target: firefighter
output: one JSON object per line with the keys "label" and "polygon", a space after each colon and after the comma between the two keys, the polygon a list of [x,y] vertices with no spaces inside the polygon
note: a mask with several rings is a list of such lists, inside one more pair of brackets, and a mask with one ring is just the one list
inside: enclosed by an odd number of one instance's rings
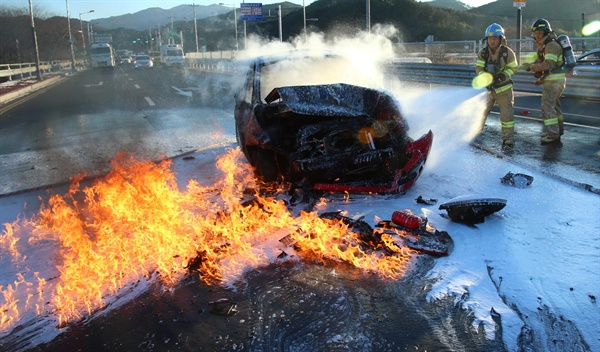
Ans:
{"label": "firefighter", "polygon": [[506,44],[505,32],[502,26],[496,23],[492,23],[485,31],[485,36],[486,46],[480,51],[479,51],[475,67],[477,75],[488,73],[492,75],[493,81],[488,87],[487,103],[483,123],[494,105],[498,104],[500,111],[500,118],[502,129],[502,147],[512,147],[514,144],[514,101],[512,76],[517,71],[518,65],[515,54]]}
{"label": "firefighter", "polygon": [[536,85],[542,85],[542,89],[541,108],[544,120],[544,131],[541,137],[541,144],[560,144],[561,135],[564,133],[563,122],[563,118],[560,101],[560,98],[566,86],[566,72],[561,69],[563,62],[563,51],[561,45],[555,41],[556,35],[552,30],[549,22],[544,19],[537,19],[532,25],[532,36],[536,42],[538,48],[534,63],[523,64],[523,69],[534,72],[537,79]]}

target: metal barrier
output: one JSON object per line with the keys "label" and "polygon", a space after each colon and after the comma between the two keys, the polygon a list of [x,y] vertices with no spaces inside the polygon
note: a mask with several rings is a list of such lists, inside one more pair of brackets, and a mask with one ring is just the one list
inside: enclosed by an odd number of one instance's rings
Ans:
{"label": "metal barrier", "polygon": [[[444,85],[471,86],[475,73],[475,66],[463,64],[458,65],[421,63],[396,63],[386,65],[387,72],[403,81],[408,81],[439,84]],[[600,99],[600,71],[599,67],[576,66],[573,75],[567,78],[567,85],[563,95],[571,97],[594,99]],[[221,73],[234,73],[241,69],[239,63],[230,59],[218,59],[214,58],[208,59],[187,57],[186,61],[189,68]],[[514,87],[515,91],[541,93],[541,86],[535,86],[533,73],[520,71],[513,76]]]}
{"label": "metal barrier", "polygon": [[[388,65],[388,73],[397,75],[401,80],[449,85],[470,86],[475,75],[475,70],[474,65],[451,65],[429,64],[406,63],[404,64],[398,64]],[[600,68],[577,66],[573,75],[567,78],[567,85],[563,95],[573,97],[595,99],[600,99]],[[520,71],[513,76],[514,90],[524,92],[541,93],[541,86],[534,86],[534,80],[533,73]]]}
{"label": "metal barrier", "polygon": [[[0,64],[0,78],[8,78],[9,81],[16,79],[18,80],[31,77],[36,76],[37,72],[37,67],[35,63],[20,63],[16,64]],[[40,62],[40,71],[43,73],[67,69],[71,67],[72,63],[71,61],[49,61],[49,62]],[[79,65],[79,62],[75,63]]]}

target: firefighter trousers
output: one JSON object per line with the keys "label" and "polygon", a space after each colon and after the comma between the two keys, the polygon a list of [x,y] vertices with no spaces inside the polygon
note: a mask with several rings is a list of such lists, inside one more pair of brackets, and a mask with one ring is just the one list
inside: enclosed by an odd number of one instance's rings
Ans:
{"label": "firefighter trousers", "polygon": [[542,84],[542,90],[541,107],[545,128],[545,132],[550,139],[558,139],[564,133],[563,120],[563,116],[560,102],[560,98],[566,86],[566,79],[544,81]]}
{"label": "firefighter trousers", "polygon": [[504,141],[513,139],[514,131],[514,96],[512,86],[511,88],[498,93],[494,89],[488,90],[487,103],[484,118],[484,122],[494,105],[497,104],[500,109],[500,118],[502,129],[502,140]]}

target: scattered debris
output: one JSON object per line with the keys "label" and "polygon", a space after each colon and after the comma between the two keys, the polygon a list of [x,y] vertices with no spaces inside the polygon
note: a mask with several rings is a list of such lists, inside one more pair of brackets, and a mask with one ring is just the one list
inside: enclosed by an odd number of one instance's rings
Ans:
{"label": "scattered debris", "polygon": [[436,204],[438,200],[434,198],[426,199],[425,199],[421,196],[419,196],[419,197],[415,199],[416,203],[421,204],[432,205]]}
{"label": "scattered debris", "polygon": [[485,217],[490,215],[502,209],[506,206],[506,200],[498,198],[470,198],[467,196],[461,196],[453,199],[440,205],[439,210],[446,209],[449,217],[452,221],[470,224],[483,223]]}
{"label": "scattered debris", "polygon": [[519,188],[525,188],[531,185],[533,181],[533,177],[532,176],[520,173],[513,174],[512,172],[508,172],[505,176],[500,179],[501,183],[507,185],[513,186]]}
{"label": "scattered debris", "polygon": [[296,242],[296,240],[290,235],[292,234],[289,234],[279,240],[279,242],[283,243],[286,247],[290,247],[294,245]]}
{"label": "scattered debris", "polygon": [[207,304],[212,305],[211,313],[219,315],[234,315],[238,313],[237,307],[236,303],[227,298],[223,298],[215,301],[212,301]]}
{"label": "scattered debris", "polygon": [[411,213],[407,211],[395,211],[392,215],[392,220],[395,224],[406,227],[411,230],[416,230],[426,225],[427,219],[422,218]]}
{"label": "scattered debris", "polygon": [[[437,256],[445,256],[449,254],[452,241],[447,232],[443,231],[439,231],[433,228],[428,229],[427,219],[419,217],[410,213],[397,211],[393,213],[392,218],[401,223],[399,224],[394,221],[380,221],[374,229],[362,220],[357,220],[346,217],[337,212],[322,213],[321,217],[325,218],[341,220],[353,230],[359,234],[359,238],[363,247],[368,247],[374,250],[382,249],[389,255],[395,255],[401,253],[403,247],[407,247],[421,253]],[[410,221],[404,221],[401,218],[403,214],[409,215],[405,217]]]}
{"label": "scattered debris", "polygon": [[428,224],[427,218],[420,217],[407,210],[405,211],[395,211],[392,215],[392,221],[380,221],[376,226],[376,230],[391,237],[392,242],[395,246],[400,247],[405,246],[418,252],[435,256],[447,256],[451,249],[452,241],[449,235],[446,231],[439,231]]}

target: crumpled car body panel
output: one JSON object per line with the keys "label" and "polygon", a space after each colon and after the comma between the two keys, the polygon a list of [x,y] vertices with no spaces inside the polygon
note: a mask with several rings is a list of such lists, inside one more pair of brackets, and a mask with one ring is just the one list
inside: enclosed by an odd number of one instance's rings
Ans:
{"label": "crumpled car body panel", "polygon": [[[433,139],[431,131],[414,142],[407,134],[408,126],[400,112],[398,102],[388,92],[349,84],[327,84],[275,87],[267,94],[263,103],[255,92],[245,91],[238,97],[235,114],[238,143],[258,176],[265,181],[283,180],[310,185],[315,190],[345,192],[403,193],[412,186],[423,170]],[[256,91],[258,82],[250,83],[245,88]]]}

